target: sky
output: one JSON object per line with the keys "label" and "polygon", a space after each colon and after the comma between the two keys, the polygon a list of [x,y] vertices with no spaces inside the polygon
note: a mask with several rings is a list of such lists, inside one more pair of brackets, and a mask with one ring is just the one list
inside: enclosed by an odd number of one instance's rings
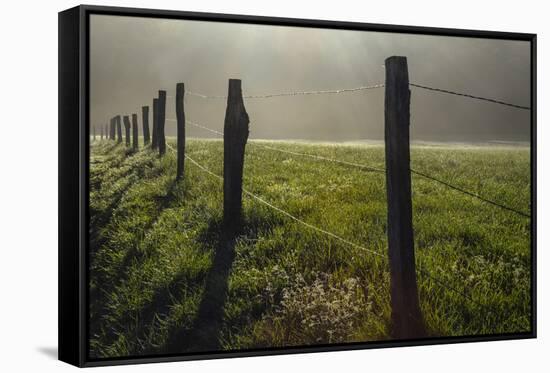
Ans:
{"label": "sky", "polygon": [[[227,95],[228,78],[242,79],[243,96],[300,91],[334,90],[385,83],[384,61],[388,56],[407,56],[410,82],[504,101],[525,106],[530,106],[530,47],[529,42],[440,36],[258,25],[101,15],[92,15],[90,21],[90,125],[99,127],[115,115],[138,113],[141,134],[141,106],[151,105],[160,88],[167,91],[166,118],[175,118],[175,88],[177,82],[184,82],[186,90],[208,95]],[[245,106],[250,118],[250,138],[267,139],[298,139],[318,141],[342,141],[381,140],[384,136],[384,88],[334,94],[280,97],[264,99],[245,99]],[[530,112],[474,99],[428,91],[411,87],[411,141],[473,142],[502,141],[530,141]],[[219,131],[223,129],[226,102],[222,99],[205,99],[187,95],[185,99],[186,119]],[[188,125],[186,131],[189,137],[215,137],[212,133]],[[166,134],[173,137],[176,132],[175,122],[167,121]]]}

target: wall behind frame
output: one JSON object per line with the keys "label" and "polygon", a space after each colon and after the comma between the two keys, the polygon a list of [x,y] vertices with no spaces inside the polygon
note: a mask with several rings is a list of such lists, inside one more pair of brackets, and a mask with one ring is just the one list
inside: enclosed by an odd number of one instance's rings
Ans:
{"label": "wall behind frame", "polygon": [[[0,255],[0,290],[3,305],[0,309],[3,333],[0,343],[1,371],[39,370],[43,372],[67,371],[75,369],[56,360],[57,328],[57,141],[57,11],[79,4],[71,1],[35,2],[9,2],[4,10],[4,19],[0,24],[4,52],[0,71],[3,87],[1,91],[4,111],[0,152],[2,179],[0,198],[2,235]],[[549,265],[549,256],[542,249],[550,244],[549,230],[545,226],[544,211],[550,211],[550,200],[541,192],[550,188],[550,178],[544,165],[550,163],[550,147],[541,145],[550,143],[550,132],[544,129],[544,124],[550,122],[549,108],[542,103],[550,101],[548,72],[542,67],[550,65],[550,30],[542,3],[537,1],[505,2],[492,0],[481,2],[468,0],[444,3],[433,1],[356,2],[350,1],[302,3],[294,1],[259,2],[240,0],[229,2],[209,0],[170,1],[160,0],[155,2],[139,1],[102,1],[100,5],[162,8],[194,11],[353,21],[439,27],[449,27],[538,33],[538,95],[539,151],[538,204],[539,218],[538,237],[538,269]],[[491,371],[508,372],[539,371],[550,363],[547,357],[549,326],[545,319],[549,281],[547,272],[539,271],[538,286],[539,339],[532,340],[390,349],[164,364],[154,366],[155,371],[223,372],[340,371],[373,370],[438,372]],[[115,371],[151,371],[152,365],[109,368]]]}

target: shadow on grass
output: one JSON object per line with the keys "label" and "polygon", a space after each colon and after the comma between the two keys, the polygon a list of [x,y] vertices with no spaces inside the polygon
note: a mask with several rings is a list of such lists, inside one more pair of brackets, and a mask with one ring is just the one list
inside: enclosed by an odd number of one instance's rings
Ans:
{"label": "shadow on grass", "polygon": [[239,233],[233,234],[224,232],[223,225],[219,219],[213,219],[209,224],[207,229],[196,240],[216,249],[211,267],[207,275],[201,301],[196,315],[191,327],[185,327],[172,331],[165,344],[156,352],[161,353],[204,352],[217,351],[221,349],[220,336],[224,320],[224,311],[229,290],[229,278],[235,257],[235,246],[239,239],[245,237],[250,238],[257,237],[259,232],[265,230],[271,230],[272,224],[255,216],[249,216],[242,223]]}
{"label": "shadow on grass", "polygon": [[[129,177],[129,179],[124,186],[117,193],[112,196],[111,201],[107,207],[101,211],[97,211],[90,208],[89,241],[90,239],[89,250],[91,254],[95,253],[105,242],[105,238],[101,236],[100,232],[110,221],[114,211],[130,188],[135,184],[135,180],[130,177],[133,173],[138,180],[144,177],[146,169],[152,166],[152,161],[146,161],[136,170],[131,168],[123,172],[117,176],[119,179]],[[122,157],[122,161],[112,167],[118,167],[128,159],[128,157]]]}
{"label": "shadow on grass", "polygon": [[[242,235],[248,238],[257,237],[259,231],[271,230],[276,221],[252,214],[243,224],[240,235],[224,234],[220,217],[211,217],[206,228],[200,232],[196,239],[205,250],[215,249],[210,269],[190,276],[187,269],[182,270],[172,278],[168,285],[156,289],[152,298],[137,311],[137,324],[135,315],[125,315],[115,321],[114,324],[129,327],[117,330],[113,329],[102,336],[101,344],[107,346],[113,342],[122,331],[127,340],[147,341],[156,328],[156,322],[169,317],[173,306],[188,297],[190,293],[196,294],[202,289],[201,299],[193,315],[187,313],[186,321],[183,326],[169,328],[167,337],[162,345],[153,345],[153,340],[149,346],[137,346],[138,351],[131,352],[151,354],[208,351],[220,350],[220,334],[223,326],[225,306],[228,294],[229,278],[235,257],[235,244]],[[127,267],[142,256],[135,247],[127,252],[122,264],[117,270],[116,283],[121,283],[127,275]],[[170,206],[179,196],[178,183],[173,181],[165,196],[158,198],[159,216],[162,210]],[[96,309],[97,321],[108,314],[108,310]],[[115,288],[110,284],[107,290],[103,286],[102,293],[107,294]],[[148,229],[158,220],[158,216],[148,224]],[[97,300],[99,306],[106,301]]]}
{"label": "shadow on grass", "polygon": [[186,352],[213,351],[220,349],[219,336],[221,329],[223,320],[225,304],[228,292],[228,281],[235,256],[235,250],[236,236],[222,234],[215,248],[215,254],[211,268],[207,276],[202,299],[198,308],[198,312],[193,324],[190,329],[183,328],[175,331],[170,335],[164,347],[162,352],[167,353]]}
{"label": "shadow on grass", "polygon": [[[90,330],[98,330],[102,314],[107,313],[106,306],[106,296],[128,277],[128,269],[134,260],[140,260],[143,254],[138,250],[137,245],[133,245],[132,247],[128,248],[121,262],[116,267],[116,275],[113,281],[109,281],[106,277],[96,273],[96,280],[98,284],[102,284],[101,289],[90,289],[90,305],[91,315],[96,315],[96,317],[91,316],[90,325]],[[165,209],[169,207],[171,203],[175,202],[176,195],[175,191],[178,183],[173,179],[165,195],[158,198],[158,206],[155,217],[147,224],[143,228],[143,232],[150,230]],[[90,239],[91,242],[90,247],[92,253],[106,243],[106,238],[97,233],[95,237],[91,234]],[[118,198],[116,203],[118,203],[122,197],[133,184],[131,181],[128,186],[123,190]],[[115,334],[111,331],[108,335],[107,340],[115,339]]]}
{"label": "shadow on grass", "polygon": [[[152,227],[158,220],[163,211],[171,205],[176,199],[176,193],[175,193],[178,183],[176,180],[172,180],[165,195],[157,197],[157,201],[158,207],[156,211],[156,215],[143,227],[142,232],[148,232]],[[137,245],[134,245],[126,251],[126,253],[120,265],[119,272],[125,273],[127,268],[131,263],[133,259],[140,259],[143,253],[138,250]]]}

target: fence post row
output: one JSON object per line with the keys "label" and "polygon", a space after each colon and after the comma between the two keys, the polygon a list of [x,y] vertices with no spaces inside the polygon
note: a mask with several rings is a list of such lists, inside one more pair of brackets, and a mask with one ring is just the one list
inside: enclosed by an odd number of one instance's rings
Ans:
{"label": "fence post row", "polygon": [[181,180],[184,176],[184,170],[185,148],[185,119],[184,102],[185,88],[184,83],[178,83],[176,86],[176,106],[177,128],[177,169],[176,180]]}
{"label": "fence post row", "polygon": [[153,101],[153,118],[152,139],[152,149],[157,149],[158,147],[158,117],[157,119],[158,113],[158,98],[154,98]]}
{"label": "fence post row", "polygon": [[126,146],[130,146],[131,142],[130,137],[130,120],[128,115],[123,116],[125,131],[125,142]]}
{"label": "fence post row", "polygon": [[157,122],[158,130],[158,137],[159,155],[162,156],[166,153],[166,149],[165,126],[165,121],[166,99],[166,90],[159,90],[158,107],[157,113],[158,115],[158,124]]}
{"label": "fence post row", "polygon": [[242,199],[242,180],[244,161],[245,146],[249,135],[249,118],[244,106],[242,95],[241,80],[235,79],[230,79],[229,82],[227,104],[224,125],[224,164],[223,168],[224,172],[224,202],[223,221],[225,232],[230,235],[236,234],[241,223]]}
{"label": "fence post row", "polygon": [[133,113],[132,116],[132,147],[134,151],[137,151],[139,147],[138,142],[138,125],[137,114]]}
{"label": "fence post row", "polygon": [[149,106],[142,106],[142,122],[143,128],[144,146],[148,144],[149,144],[150,140],[149,123]]}
{"label": "fence post row", "polygon": [[410,97],[407,61],[406,57],[393,56],[386,59],[385,64],[386,79],[385,84],[385,136],[386,180],[388,211],[388,248],[390,269],[392,320],[392,333],[395,338],[416,338],[425,335],[424,324],[419,305],[415,265],[414,243],[412,221],[409,129],[410,119]]}
{"label": "fence post row", "polygon": [[[116,127],[118,139],[118,143],[121,143],[122,141],[122,131],[121,116],[119,115],[118,114],[115,118]],[[113,140],[114,138],[114,131],[113,133]]]}

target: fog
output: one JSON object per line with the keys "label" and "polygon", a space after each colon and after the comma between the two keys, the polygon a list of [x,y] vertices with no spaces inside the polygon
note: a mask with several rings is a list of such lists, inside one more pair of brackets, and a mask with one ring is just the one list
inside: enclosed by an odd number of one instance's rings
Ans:
{"label": "fog", "polygon": [[[159,89],[166,89],[169,96],[175,96],[176,82],[184,82],[187,90],[209,95],[226,95],[228,78],[242,79],[243,95],[347,88],[384,83],[384,59],[393,55],[407,56],[410,81],[414,83],[487,97],[526,106],[530,106],[530,46],[528,42],[320,29],[92,15],[90,27],[90,125],[101,126],[116,114],[127,115],[138,112],[141,134],[141,105],[151,105]],[[265,99],[245,99],[245,105],[250,117],[250,137],[268,139],[298,139],[332,141],[384,139],[384,88],[336,94],[281,97]],[[427,91],[411,87],[411,138],[417,141],[454,141],[458,142],[501,141],[528,141],[530,137],[530,112],[468,98]],[[186,118],[217,130],[223,129],[225,100],[185,96]],[[193,137],[212,137],[212,133],[187,125],[187,135]],[[166,118],[175,118],[174,97],[167,98]],[[167,136],[175,136],[175,122],[166,122]]]}

